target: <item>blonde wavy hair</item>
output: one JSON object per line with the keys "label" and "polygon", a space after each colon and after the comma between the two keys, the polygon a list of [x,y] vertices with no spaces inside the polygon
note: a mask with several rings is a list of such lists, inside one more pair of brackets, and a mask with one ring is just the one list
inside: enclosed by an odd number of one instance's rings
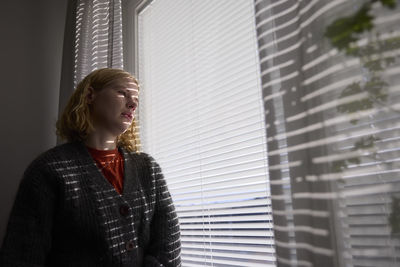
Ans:
{"label": "blonde wavy hair", "polygon": [[[71,142],[85,140],[89,133],[91,133],[94,129],[92,122],[89,106],[87,103],[86,97],[88,93],[88,88],[92,86],[95,91],[100,91],[109,83],[115,80],[123,78],[129,78],[138,85],[138,91],[140,87],[138,80],[128,72],[121,69],[109,68],[102,68],[92,72],[83,79],[77,86],[74,92],[70,98],[59,119],[56,123],[56,134],[62,139]],[[138,126],[135,116],[130,126],[123,134],[117,136],[117,146],[123,146],[126,150],[140,154],[141,150]]]}

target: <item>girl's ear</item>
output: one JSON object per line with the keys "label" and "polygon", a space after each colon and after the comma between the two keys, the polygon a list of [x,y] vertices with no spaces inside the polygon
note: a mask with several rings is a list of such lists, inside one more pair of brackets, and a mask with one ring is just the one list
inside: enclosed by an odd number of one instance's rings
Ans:
{"label": "girl's ear", "polygon": [[93,102],[94,98],[94,91],[93,87],[89,86],[91,87],[88,87],[86,96],[86,100],[88,104],[91,104]]}

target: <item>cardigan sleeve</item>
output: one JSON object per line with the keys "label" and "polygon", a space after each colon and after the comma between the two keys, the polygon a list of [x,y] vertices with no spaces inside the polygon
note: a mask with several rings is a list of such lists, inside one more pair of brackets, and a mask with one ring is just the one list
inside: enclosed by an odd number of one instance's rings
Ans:
{"label": "cardigan sleeve", "polygon": [[154,213],[151,224],[150,242],[144,259],[144,267],[181,267],[181,254],[180,225],[173,201],[170,194],[169,190],[160,166],[154,159],[152,156],[149,156],[151,163],[151,172],[155,180],[155,206]]}
{"label": "cardigan sleeve", "polygon": [[44,166],[38,165],[37,161],[33,161],[27,168],[24,173],[21,181],[9,216],[8,222],[0,253],[0,266],[15,267],[38,267],[45,266],[46,259],[51,247],[53,216],[55,208],[56,198],[56,186],[49,175],[45,173]]}

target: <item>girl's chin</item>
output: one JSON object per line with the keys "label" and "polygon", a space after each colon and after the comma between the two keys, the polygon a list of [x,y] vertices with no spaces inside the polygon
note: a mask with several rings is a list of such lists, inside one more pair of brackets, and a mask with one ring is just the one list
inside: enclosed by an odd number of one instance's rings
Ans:
{"label": "girl's chin", "polygon": [[120,131],[122,131],[122,133],[129,129],[129,128],[131,124],[131,122],[122,122],[122,123],[119,128]]}

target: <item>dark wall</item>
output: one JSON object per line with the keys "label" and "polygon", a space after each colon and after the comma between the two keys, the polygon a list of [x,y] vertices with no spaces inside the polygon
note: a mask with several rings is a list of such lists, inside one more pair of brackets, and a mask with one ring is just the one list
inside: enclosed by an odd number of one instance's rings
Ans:
{"label": "dark wall", "polygon": [[0,54],[0,72],[1,82],[0,97],[1,101],[0,110],[1,125],[0,138],[1,149],[0,164],[1,173],[0,180],[0,242],[2,242],[8,218],[22,174],[27,166],[39,153],[56,145],[55,124],[58,114],[60,78],[65,20],[68,0],[2,0],[0,6],[0,27],[1,31]]}

